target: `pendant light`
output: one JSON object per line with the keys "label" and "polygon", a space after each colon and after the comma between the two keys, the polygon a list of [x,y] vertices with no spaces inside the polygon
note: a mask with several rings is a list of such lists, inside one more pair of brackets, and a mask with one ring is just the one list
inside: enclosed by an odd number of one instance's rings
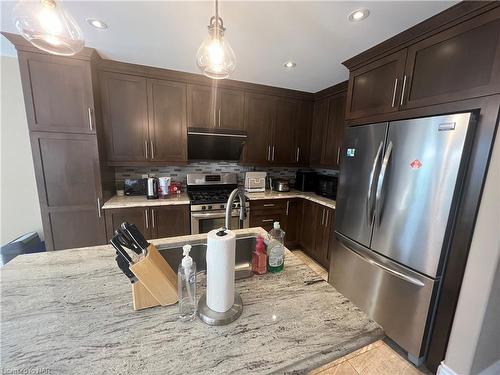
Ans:
{"label": "pendant light", "polygon": [[75,21],[65,10],[60,1],[50,0],[19,0],[14,9],[14,22],[17,29],[24,38],[38,48],[47,52],[58,55],[70,56],[75,54],[82,50],[84,46],[84,42],[81,30]]}
{"label": "pendant light", "polygon": [[218,12],[218,0],[215,0],[215,15],[210,18],[208,29],[208,36],[202,43],[199,48],[196,57],[196,63],[205,76],[215,79],[222,79],[226,78],[234,71],[236,64],[236,57],[230,45],[224,38],[224,33],[225,29],[223,25],[223,21]]}

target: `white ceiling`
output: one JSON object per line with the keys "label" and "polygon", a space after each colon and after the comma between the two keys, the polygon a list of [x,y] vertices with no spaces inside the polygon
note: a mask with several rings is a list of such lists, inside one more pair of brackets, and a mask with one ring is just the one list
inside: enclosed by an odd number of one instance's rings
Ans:
{"label": "white ceiling", "polygon": [[[449,7],[457,2],[447,1],[322,1],[251,1],[241,2],[220,0],[220,12],[227,29],[226,36],[237,56],[237,67],[231,78],[246,81],[306,91],[315,92],[345,80],[348,76],[347,70],[341,62]],[[195,61],[195,54],[207,31],[206,27],[213,10],[213,3],[208,1],[197,2],[191,1],[74,1],[68,0],[63,3],[82,28],[87,46],[95,48],[102,57],[122,61],[195,73],[199,73]],[[11,19],[12,9],[16,2],[1,0],[1,31],[16,32]],[[371,15],[360,23],[349,22],[347,17],[350,12],[361,7],[369,8]],[[109,24],[109,29],[103,31],[92,28],[83,20],[87,17],[97,18]],[[2,36],[1,55],[16,55],[13,47]],[[297,62],[297,67],[289,72],[281,64],[290,59]]]}

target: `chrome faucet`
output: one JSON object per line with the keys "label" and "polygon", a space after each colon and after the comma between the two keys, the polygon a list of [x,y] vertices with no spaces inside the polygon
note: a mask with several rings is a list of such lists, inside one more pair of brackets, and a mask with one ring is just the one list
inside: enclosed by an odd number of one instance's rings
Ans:
{"label": "chrome faucet", "polygon": [[239,224],[239,228],[243,228],[243,223],[246,218],[245,196],[243,188],[237,188],[232,191],[229,197],[226,205],[225,222],[225,229],[231,229],[231,216],[233,203],[237,195],[239,197],[240,205]]}

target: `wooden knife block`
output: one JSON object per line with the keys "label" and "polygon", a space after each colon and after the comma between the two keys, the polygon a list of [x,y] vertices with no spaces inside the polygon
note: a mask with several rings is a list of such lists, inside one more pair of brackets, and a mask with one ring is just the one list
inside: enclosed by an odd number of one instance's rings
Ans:
{"label": "wooden knife block", "polygon": [[165,306],[175,304],[178,300],[177,275],[161,255],[154,245],[150,244],[147,250],[147,255],[132,265],[131,264],[130,269],[139,280],[132,285],[133,302],[134,310],[137,310],[160,305]]}

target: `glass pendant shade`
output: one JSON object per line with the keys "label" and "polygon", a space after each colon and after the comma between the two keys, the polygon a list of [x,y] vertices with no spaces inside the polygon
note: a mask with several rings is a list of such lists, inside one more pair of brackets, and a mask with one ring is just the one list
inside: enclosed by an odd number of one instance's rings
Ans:
{"label": "glass pendant shade", "polygon": [[212,17],[209,28],[209,34],[199,47],[196,57],[196,61],[198,66],[205,76],[215,79],[222,79],[226,78],[235,70],[236,64],[236,57],[230,45],[224,38],[224,29],[221,18],[219,16],[217,26],[215,22],[216,17]]}
{"label": "glass pendant shade", "polygon": [[55,0],[19,0],[14,9],[14,15],[13,19],[17,29],[24,38],[38,48],[52,54],[67,56],[74,55],[83,49],[84,43],[82,32],[75,21],[65,10],[60,1],[56,3]]}

